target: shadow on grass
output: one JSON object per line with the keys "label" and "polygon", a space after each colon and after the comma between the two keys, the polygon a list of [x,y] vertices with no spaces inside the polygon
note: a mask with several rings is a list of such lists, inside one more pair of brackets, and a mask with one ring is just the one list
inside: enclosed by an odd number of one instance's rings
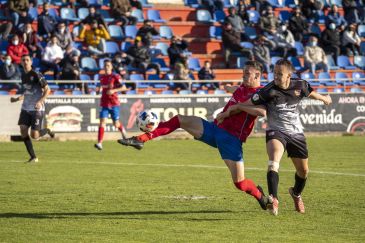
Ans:
{"label": "shadow on grass", "polygon": [[233,211],[206,210],[204,211],[147,211],[125,212],[74,212],[52,213],[1,213],[0,218],[17,218],[40,219],[69,218],[92,217],[99,217],[103,218],[107,216],[112,216],[112,218],[116,217],[121,216],[126,219],[136,219],[141,220],[160,219],[162,218],[137,218],[132,216],[144,216],[155,215],[159,216],[168,215],[183,215],[192,214],[193,218],[187,218],[175,219],[178,220],[203,221],[226,220],[228,219],[218,219],[200,218],[195,216],[199,215],[208,214],[214,215],[218,214],[233,213]]}

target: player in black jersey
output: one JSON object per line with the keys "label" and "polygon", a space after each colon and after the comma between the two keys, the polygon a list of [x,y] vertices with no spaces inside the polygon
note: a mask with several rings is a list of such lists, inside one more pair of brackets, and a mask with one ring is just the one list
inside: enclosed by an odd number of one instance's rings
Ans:
{"label": "player in black jersey", "polygon": [[237,105],[236,107],[232,106],[231,110],[224,114],[218,115],[225,117],[229,116],[231,112],[241,105],[264,105],[267,111],[268,127],[266,133],[266,146],[269,159],[267,177],[269,193],[273,196],[273,204],[267,207],[273,215],[277,215],[279,202],[277,193],[278,189],[279,176],[278,172],[279,168],[279,164],[285,149],[292,160],[296,170],[294,187],[289,188],[289,192],[293,199],[297,211],[301,213],[305,212],[304,204],[301,195],[304,188],[308,173],[308,152],[305,138],[299,116],[298,103],[305,97],[322,101],[328,106],[332,101],[330,97],[319,94],[315,92],[307,81],[300,79],[292,78],[292,74],[294,70],[293,66],[290,61],[282,59],[276,63],[274,70],[274,80],[252,96],[251,100]]}
{"label": "player in black jersey", "polygon": [[31,140],[29,136],[29,128],[31,127],[30,135],[34,140],[47,134],[53,138],[54,134],[48,128],[43,128],[43,124],[45,109],[45,100],[50,92],[47,82],[42,74],[32,69],[32,58],[28,55],[24,55],[21,60],[24,71],[21,77],[23,90],[24,91],[22,95],[17,97],[11,97],[11,103],[23,100],[23,102],[19,119],[18,124],[20,128],[21,135],[23,139],[27,150],[30,156],[29,162],[31,163],[38,162],[38,158],[35,154]]}

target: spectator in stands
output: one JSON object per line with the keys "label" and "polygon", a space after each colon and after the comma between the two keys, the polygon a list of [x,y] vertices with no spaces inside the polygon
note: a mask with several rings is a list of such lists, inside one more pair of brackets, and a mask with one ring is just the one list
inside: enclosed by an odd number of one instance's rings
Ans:
{"label": "spectator in stands", "polygon": [[349,24],[354,23],[358,24],[360,21],[358,9],[357,2],[354,0],[342,0],[342,4],[344,12],[344,17]]}
{"label": "spectator in stands", "polygon": [[280,52],[279,56],[286,58],[289,56],[296,56],[295,40],[293,34],[287,29],[287,25],[283,23],[282,23],[275,34],[273,39],[276,44],[276,49],[274,50]]}
{"label": "spectator in stands", "polygon": [[33,29],[32,24],[33,23],[29,22],[24,26],[23,31],[23,39],[22,37],[25,46],[26,46],[29,51],[30,55],[34,57],[41,58],[41,55],[43,51],[43,47],[38,43],[38,36],[35,30]]}
{"label": "spectator in stands", "polygon": [[309,69],[314,75],[316,70],[321,69],[325,72],[328,72],[329,68],[328,65],[328,61],[326,55],[324,51],[321,47],[318,46],[318,39],[316,36],[312,35],[311,37],[310,35],[309,41],[307,45],[304,50],[304,54],[305,68]]}
{"label": "spectator in stands", "polygon": [[90,5],[89,8],[89,12],[88,16],[81,21],[80,26],[81,24],[80,28],[82,28],[82,25],[89,24],[87,25],[91,25],[93,21],[93,20],[97,20],[99,26],[100,25],[104,25],[104,26],[107,30],[108,26],[106,22],[105,22],[104,18],[100,13],[96,12],[96,9],[94,5]]}
{"label": "spectator in stands", "polygon": [[289,22],[289,29],[293,34],[296,41],[302,42],[303,38],[303,36],[309,33],[309,27],[306,18],[303,16],[299,7],[296,7],[295,6],[293,15],[290,17]]}
{"label": "spectator in stands", "polygon": [[251,50],[243,47],[240,45],[241,41],[241,34],[233,29],[231,24],[228,22],[224,24],[222,34],[223,47],[224,51],[225,61],[226,67],[229,68],[229,58],[232,52],[239,52],[240,54],[241,55],[250,59],[252,59],[253,56]]}
{"label": "spectator in stands", "polygon": [[43,4],[43,10],[39,16],[38,17],[38,32],[39,36],[49,38],[56,28],[57,22],[56,18],[49,14],[49,3],[45,2]]}
{"label": "spectator in stands", "polygon": [[136,25],[136,24],[138,20],[137,18],[131,15],[132,6],[131,5],[129,1],[130,0],[112,0],[110,1],[111,7],[111,12],[114,19],[119,20],[122,22],[122,26],[129,25]]}
{"label": "spectator in stands", "polygon": [[9,21],[5,21],[7,22],[0,23],[0,40],[7,40],[10,33],[11,33],[13,26],[13,24]]}
{"label": "spectator in stands", "polygon": [[80,39],[85,39],[85,41],[88,46],[88,51],[93,54],[98,55],[103,55],[105,54],[106,46],[106,40],[110,40],[110,36],[107,30],[102,24],[98,25],[97,19],[92,21],[91,29],[87,30],[84,26],[81,30],[79,36]]}
{"label": "spectator in stands", "polygon": [[[188,67],[187,62],[187,57],[183,62],[179,62],[175,63],[174,70],[174,80],[191,80],[190,75],[191,73]],[[178,91],[182,90],[186,90],[189,89],[189,84],[187,83],[179,82],[175,82],[173,88],[173,89]]]}
{"label": "spectator in stands", "polygon": [[225,20],[223,21],[228,22],[232,25],[232,28],[237,32],[241,33],[241,41],[245,41],[249,39],[245,34],[244,31],[244,27],[245,27],[242,21],[241,16],[240,18],[237,14],[237,9],[234,7],[230,7],[228,10],[228,16],[226,16]]}
{"label": "spectator in stands", "polygon": [[170,41],[170,45],[167,51],[168,51],[168,55],[170,60],[170,66],[173,68],[176,62],[184,62],[186,58],[186,56],[185,52],[186,52],[188,47],[188,43],[184,40],[177,36],[173,36]]}
{"label": "spectator in stands", "polygon": [[214,16],[214,12],[217,10],[223,10],[224,6],[223,0],[202,0],[201,2],[202,6],[210,12],[211,16]]}
{"label": "spectator in stands", "polygon": [[156,63],[152,63],[151,61],[150,50],[148,47],[144,46],[142,42],[142,38],[138,35],[135,40],[134,45],[129,48],[126,53],[131,61],[132,66],[141,70],[144,75],[145,80],[146,78],[146,71],[151,68],[156,70],[156,74],[159,75],[160,73],[160,65]]}
{"label": "spectator in stands", "polygon": [[305,1],[301,1],[301,9],[304,16],[311,21],[316,22],[318,19],[319,15],[319,11],[321,11],[322,10],[324,5],[322,1],[320,0],[303,0]]}
{"label": "spectator in stands", "polygon": [[[80,75],[81,73],[79,63],[79,53],[77,52],[72,52],[64,58],[60,63],[61,68],[61,72],[60,79],[63,80],[80,80]],[[87,82],[82,82],[84,83],[76,83],[76,87],[84,93],[89,94],[88,86]],[[60,86],[68,85],[73,84],[75,83],[64,83]]]}
{"label": "spectator in stands", "polygon": [[[205,61],[204,66],[199,70],[198,75],[199,80],[214,80],[216,76],[214,72],[214,71],[211,66],[211,62],[209,61]],[[219,83],[211,82],[213,83],[207,83],[205,82],[200,84],[206,88],[212,87],[215,88],[219,88]]]}
{"label": "spectator in stands", "polygon": [[138,0],[129,0],[132,7],[137,8],[137,9],[142,10],[142,3]]}
{"label": "spectator in stands", "polygon": [[153,39],[153,36],[158,36],[159,34],[159,32],[154,28],[151,20],[147,20],[147,18],[144,22],[143,26],[138,30],[137,35],[142,37],[142,41],[145,46],[150,47],[152,43]]}
{"label": "spectator in stands", "polygon": [[263,65],[264,69],[264,71],[268,73],[271,72],[271,59],[270,50],[276,48],[276,46],[275,42],[271,40],[264,35],[260,35],[255,39],[254,44],[253,52],[254,54],[255,60],[259,62]]}
{"label": "spectator in stands", "polygon": [[[16,63],[12,63],[12,59],[10,55],[7,54],[5,57],[4,63],[0,66],[0,79],[3,80],[20,80],[21,78],[21,73],[19,69],[19,67]],[[3,88],[5,88],[9,90],[14,89],[20,89],[20,85],[17,83],[13,83],[11,84],[5,84]]]}
{"label": "spectator in stands", "polygon": [[56,35],[52,35],[51,40],[48,44],[45,49],[45,52],[41,61],[41,64],[47,68],[52,70],[54,75],[54,79],[57,80],[58,78],[58,74],[60,70],[60,66],[61,61],[64,57],[64,52],[60,46],[57,44],[59,43],[58,39]]}
{"label": "spectator in stands", "polygon": [[[120,65],[117,71],[117,72],[120,76],[123,82],[124,81],[130,80],[130,76],[129,75],[126,67],[121,66]],[[131,83],[133,82],[127,82],[125,85],[127,89],[131,90],[135,90],[136,88],[136,84],[135,82]]]}
{"label": "spectator in stands", "polygon": [[129,56],[124,52],[119,52],[115,54],[113,59],[112,60],[113,67],[116,72],[122,67],[126,69],[128,68],[126,67],[130,64],[131,60],[127,57]]}
{"label": "spectator in stands", "polygon": [[341,49],[341,39],[339,30],[340,26],[336,27],[336,23],[332,22],[327,27],[321,34],[321,36],[320,43],[324,51],[327,55],[332,55],[335,61],[337,61],[337,57],[340,55]]}
{"label": "spectator in stands", "polygon": [[249,6],[252,7],[250,6],[255,6],[256,12],[257,10],[260,14],[264,9],[268,8],[266,7],[271,5],[270,4],[267,0],[252,0],[250,1],[246,1],[251,3],[250,4]]}
{"label": "spectator in stands", "polygon": [[326,23],[328,27],[331,23],[335,23],[336,27],[338,28],[340,27],[343,31],[347,23],[347,22],[344,17],[340,14],[338,10],[338,6],[334,4],[334,5],[331,6],[331,10],[328,13],[326,17]]}
{"label": "spectator in stands", "polygon": [[57,28],[54,34],[58,39],[58,44],[64,51],[72,47],[73,41],[70,32],[67,30],[65,22],[59,22],[57,26]]}
{"label": "spectator in stands", "polygon": [[249,19],[249,15],[248,15],[247,11],[250,7],[251,6],[245,3],[247,1],[243,0],[241,0],[237,2],[237,9],[238,15],[241,19],[244,25],[246,25],[250,23]]}
{"label": "spectator in stands", "polygon": [[8,3],[8,8],[10,12],[12,18],[12,22],[14,27],[17,28],[21,20],[19,19],[24,18],[26,18],[28,15],[29,5],[29,1],[27,0],[9,0]]}
{"label": "spectator in stands", "polygon": [[274,15],[273,8],[270,6],[269,6],[265,9],[267,10],[262,11],[261,17],[259,22],[259,26],[262,31],[263,31],[265,35],[271,35],[275,34],[280,23],[278,18]]}
{"label": "spectator in stands", "polygon": [[342,38],[342,44],[348,56],[357,55],[359,55],[360,51],[360,49],[361,39],[356,30],[356,24],[352,23],[347,28],[343,33]]}
{"label": "spectator in stands", "polygon": [[13,35],[11,42],[12,43],[9,43],[7,50],[7,54],[10,55],[13,62],[19,65],[21,62],[21,57],[26,54],[29,54],[29,50],[27,48],[21,41],[18,35]]}

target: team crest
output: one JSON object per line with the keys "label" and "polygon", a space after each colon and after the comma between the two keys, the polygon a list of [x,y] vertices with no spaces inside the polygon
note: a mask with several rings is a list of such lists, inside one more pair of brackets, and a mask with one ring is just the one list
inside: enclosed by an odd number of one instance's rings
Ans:
{"label": "team crest", "polygon": [[257,93],[253,95],[252,98],[253,101],[258,101],[259,99],[259,95]]}
{"label": "team crest", "polygon": [[297,96],[300,96],[301,94],[301,90],[294,90],[294,94]]}

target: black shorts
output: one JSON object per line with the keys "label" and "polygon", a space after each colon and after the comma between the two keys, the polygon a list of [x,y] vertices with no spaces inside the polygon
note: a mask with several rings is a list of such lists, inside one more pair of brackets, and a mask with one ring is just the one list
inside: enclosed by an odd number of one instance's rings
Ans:
{"label": "black shorts", "polygon": [[45,113],[44,111],[31,111],[21,110],[20,116],[19,118],[18,125],[24,125],[30,127],[31,127],[32,130],[36,130],[40,131],[43,127],[43,124]]}
{"label": "black shorts", "polygon": [[276,139],[280,141],[284,146],[284,147],[287,151],[288,155],[288,157],[295,158],[299,158],[304,159],[308,158],[308,151],[306,141],[306,139],[303,133],[293,134],[287,134],[279,131],[273,130],[269,130],[271,131],[266,131],[266,144],[269,140],[274,139]]}

